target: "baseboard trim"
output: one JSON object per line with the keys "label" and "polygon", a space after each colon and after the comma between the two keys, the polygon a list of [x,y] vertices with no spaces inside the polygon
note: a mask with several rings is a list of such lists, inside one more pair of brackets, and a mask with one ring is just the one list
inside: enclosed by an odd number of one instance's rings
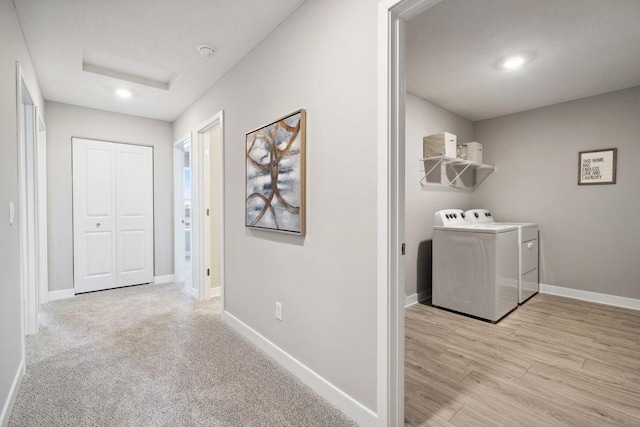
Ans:
{"label": "baseboard trim", "polygon": [[405,297],[405,308],[409,307],[425,300],[430,299],[430,291],[421,291],[423,292],[413,294]]}
{"label": "baseboard trim", "polygon": [[211,298],[217,297],[221,296],[221,287],[219,286],[217,287],[211,288],[210,294]]}
{"label": "baseboard trim", "polygon": [[540,293],[566,297],[586,301],[625,308],[640,310],[640,300],[636,299],[587,291],[568,288],[544,284],[540,284]]}
{"label": "baseboard trim", "polygon": [[405,296],[405,308],[407,308],[418,303],[418,294],[416,293],[413,294],[408,296]]}
{"label": "baseboard trim", "polygon": [[155,275],[153,284],[161,284],[175,282],[175,275],[171,274],[172,275],[156,276]]}
{"label": "baseboard trim", "polygon": [[286,352],[227,311],[223,311],[223,319],[232,327],[295,376],[326,400],[360,425],[378,425],[378,418],[376,414],[353,398]]}
{"label": "baseboard trim", "polygon": [[23,376],[24,366],[24,360],[22,360],[19,365],[7,397],[0,414],[0,427],[7,427],[9,423],[11,416],[12,410],[19,391]]}
{"label": "baseboard trim", "polygon": [[192,297],[196,299],[199,299],[199,293],[198,289],[191,287],[190,286],[189,292]]}
{"label": "baseboard trim", "polygon": [[52,301],[66,299],[71,298],[75,296],[75,289],[64,289],[66,290],[50,291],[49,290],[48,297],[48,301],[50,302]]}

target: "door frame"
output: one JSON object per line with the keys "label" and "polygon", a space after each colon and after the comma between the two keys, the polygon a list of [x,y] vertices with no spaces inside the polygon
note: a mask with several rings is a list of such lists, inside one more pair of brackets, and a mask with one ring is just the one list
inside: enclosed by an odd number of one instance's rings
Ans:
{"label": "door frame", "polygon": [[401,245],[404,240],[405,226],[404,210],[405,206],[404,190],[405,170],[404,141],[405,121],[404,111],[405,101],[405,21],[414,17],[443,0],[380,0],[378,14],[378,150],[377,184],[378,204],[377,244],[378,337],[378,414],[380,425],[404,426],[404,264],[401,252]]}
{"label": "door frame", "polygon": [[[16,102],[18,157],[18,209],[20,256],[21,308],[22,312],[22,335],[31,335],[37,333],[39,326],[39,318],[42,289],[40,278],[48,276],[46,259],[39,263],[39,255],[46,254],[47,237],[46,228],[38,227],[42,222],[46,223],[46,209],[43,218],[40,209],[42,205],[46,208],[46,195],[38,185],[39,178],[46,177],[46,166],[37,161],[40,156],[38,139],[39,131],[38,125],[43,122],[41,116],[37,110],[23,71],[20,62],[16,62]],[[31,174],[34,194],[29,195],[27,174]],[[31,144],[32,158],[27,157],[28,148],[27,144]],[[32,215],[29,215],[28,199],[32,200]],[[30,132],[25,134],[26,125],[30,127]],[[31,162],[30,167],[27,166],[27,161]]]}
{"label": "door frame", "polygon": [[[184,258],[185,246],[184,234],[181,228],[181,220],[183,213],[183,200],[184,196],[183,191],[184,186],[183,179],[183,160],[184,152],[181,147],[186,144],[191,142],[191,134],[189,133],[174,142],[173,147],[174,201],[174,253],[175,281],[178,283],[185,280],[185,271],[186,267]],[[193,164],[193,158],[190,156],[190,163]],[[193,206],[191,206],[192,211],[193,213]],[[191,178],[193,183],[193,175]]]}
{"label": "door frame", "polygon": [[224,190],[225,174],[224,162],[225,150],[224,123],[224,113],[222,109],[217,113],[196,127],[191,133],[191,147],[192,217],[192,243],[191,254],[193,270],[193,296],[201,300],[211,298],[211,288],[207,286],[205,263],[201,261],[208,255],[204,252],[207,246],[205,239],[210,239],[210,232],[207,236],[202,233],[202,226],[203,218],[206,218],[206,208],[203,203],[205,199],[204,187],[205,177],[209,175],[210,171],[205,161],[203,143],[203,134],[218,125],[220,134],[221,155],[214,166],[221,169],[221,181],[219,186],[216,190],[220,192],[220,198],[221,202],[218,210],[220,217],[220,271],[221,285],[220,283],[221,313],[225,308],[225,249],[225,194]]}
{"label": "door frame", "polygon": [[37,260],[39,280],[40,304],[49,302],[48,293],[48,228],[47,221],[48,217],[47,204],[47,190],[46,139],[46,124],[39,108],[36,107],[37,126],[36,169],[37,178],[36,180],[37,202],[37,245],[38,251]]}
{"label": "door frame", "polygon": [[[151,277],[149,282],[142,282],[139,284],[154,283],[156,270],[155,265],[155,229],[156,225],[155,196],[155,148],[153,145],[141,144],[103,139],[97,139],[93,137],[71,136],[72,166],[74,162],[73,153],[75,144],[74,140],[108,144],[113,144],[114,161],[114,168],[117,166],[117,160],[116,151],[118,146],[122,146],[143,147],[151,149],[151,203],[152,207],[151,212],[152,218],[151,235],[152,233],[151,254],[152,261],[151,266]],[[74,205],[72,211],[73,251],[73,293],[77,295],[82,293],[126,287],[132,285],[119,285],[118,252],[117,208],[113,216],[114,226],[114,234],[116,235],[115,252],[116,266],[114,270],[116,286],[105,288],[101,288],[79,291],[76,279],[76,252],[78,248],[76,244],[76,224],[77,218]],[[117,206],[117,178],[114,170],[114,196],[116,199],[113,203]],[[73,185],[75,177],[72,172],[72,199],[74,199],[77,188]]]}

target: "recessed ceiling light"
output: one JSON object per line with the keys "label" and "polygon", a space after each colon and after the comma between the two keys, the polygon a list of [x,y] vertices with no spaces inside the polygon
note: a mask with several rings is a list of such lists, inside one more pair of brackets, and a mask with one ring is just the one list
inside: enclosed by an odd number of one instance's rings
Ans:
{"label": "recessed ceiling light", "polygon": [[202,45],[198,47],[198,50],[201,56],[208,58],[213,57],[215,53],[215,49],[212,47],[208,45]]}
{"label": "recessed ceiling light", "polygon": [[132,96],[132,92],[130,90],[122,88],[115,90],[116,95],[120,97],[121,98],[129,98]]}
{"label": "recessed ceiling light", "polygon": [[534,59],[535,55],[530,53],[523,53],[521,54],[511,55],[503,58],[499,60],[494,64],[497,68],[505,70],[515,70],[520,68],[524,65],[530,62]]}
{"label": "recessed ceiling light", "polygon": [[525,64],[525,59],[521,56],[513,56],[506,59],[505,59],[503,63],[503,67],[506,69],[516,69],[520,67]]}

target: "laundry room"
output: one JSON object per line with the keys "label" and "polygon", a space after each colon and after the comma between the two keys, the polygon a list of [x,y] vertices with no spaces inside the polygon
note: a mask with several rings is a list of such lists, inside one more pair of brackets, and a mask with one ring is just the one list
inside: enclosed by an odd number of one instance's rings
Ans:
{"label": "laundry room", "polygon": [[[527,241],[518,240],[519,247],[538,253],[528,272],[520,270],[512,279],[517,282],[526,273],[541,294],[550,294],[640,309],[640,289],[637,285],[640,225],[634,219],[640,211],[640,169],[634,164],[640,156],[640,57],[638,46],[640,30],[634,20],[635,2],[622,1],[613,9],[603,2],[570,0],[555,2],[444,0],[406,22],[405,185],[405,305],[433,303],[434,217],[442,209],[488,213],[495,222],[536,223],[540,234]],[[453,260],[461,270],[471,260]]]}
{"label": "laundry room", "polygon": [[640,330],[640,238],[640,169],[636,164],[640,154],[640,2],[629,0],[445,0],[424,2],[424,8],[406,18],[399,57],[404,60],[404,134],[403,170],[404,228],[404,424],[414,426],[439,425],[638,425]]}

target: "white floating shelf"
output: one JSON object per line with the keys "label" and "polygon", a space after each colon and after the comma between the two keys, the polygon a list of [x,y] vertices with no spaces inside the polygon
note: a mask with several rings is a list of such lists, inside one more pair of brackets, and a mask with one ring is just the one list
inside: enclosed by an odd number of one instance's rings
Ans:
{"label": "white floating shelf", "polygon": [[[456,170],[456,174],[454,178],[449,181],[449,186],[456,188],[472,190],[476,188],[492,173],[498,169],[494,166],[473,162],[466,160],[444,156],[437,156],[419,159],[425,165],[424,174],[420,181],[421,185],[426,180],[427,176],[431,174],[438,166],[453,166],[462,170]],[[469,171],[475,171],[475,183],[473,187],[460,186],[456,184],[459,178]],[[442,184],[426,183],[428,184],[441,186],[446,184]]]}

